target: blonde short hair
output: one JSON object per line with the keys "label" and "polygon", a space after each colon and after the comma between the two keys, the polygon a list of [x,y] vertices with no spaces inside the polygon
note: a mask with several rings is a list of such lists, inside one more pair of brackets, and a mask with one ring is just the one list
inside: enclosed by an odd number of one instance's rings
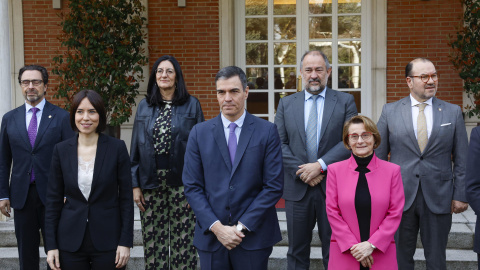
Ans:
{"label": "blonde short hair", "polygon": [[351,124],[364,124],[365,128],[365,130],[371,133],[372,133],[375,142],[373,148],[375,149],[379,146],[381,142],[381,138],[379,132],[375,123],[369,118],[365,116],[361,115],[358,115],[353,117],[344,124],[343,133],[343,142],[345,147],[350,150],[351,149],[348,142],[349,142],[349,135],[348,131]]}

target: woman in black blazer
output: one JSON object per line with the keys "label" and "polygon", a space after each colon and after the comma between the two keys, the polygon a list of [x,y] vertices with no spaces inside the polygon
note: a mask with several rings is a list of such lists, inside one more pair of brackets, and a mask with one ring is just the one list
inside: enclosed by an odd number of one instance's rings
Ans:
{"label": "woman in black blazer", "polygon": [[78,132],[78,136],[58,144],[54,148],[48,185],[45,221],[46,232],[47,262],[52,269],[106,269],[125,268],[130,255],[130,249],[133,245],[133,202],[129,157],[125,143],[120,140],[101,134],[106,126],[106,114],[104,104],[99,94],[92,90],[82,90],[74,96],[70,114],[71,127]]}

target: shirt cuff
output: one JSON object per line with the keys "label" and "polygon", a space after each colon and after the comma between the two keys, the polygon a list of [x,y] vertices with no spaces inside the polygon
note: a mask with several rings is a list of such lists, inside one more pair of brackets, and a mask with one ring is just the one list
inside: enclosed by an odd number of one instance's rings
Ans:
{"label": "shirt cuff", "polygon": [[9,198],[0,198],[0,202],[2,200],[9,200]]}
{"label": "shirt cuff", "polygon": [[323,160],[322,159],[318,159],[318,163],[319,162],[321,166],[323,171],[326,171],[327,170],[327,166]]}
{"label": "shirt cuff", "polygon": [[218,222],[220,221],[218,220],[216,221],[209,227],[209,231],[211,231],[211,228]]}

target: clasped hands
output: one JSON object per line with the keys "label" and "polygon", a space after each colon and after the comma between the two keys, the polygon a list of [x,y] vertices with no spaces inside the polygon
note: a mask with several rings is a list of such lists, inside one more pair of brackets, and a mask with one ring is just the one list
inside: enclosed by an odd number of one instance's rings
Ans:
{"label": "clasped hands", "polygon": [[219,221],[212,226],[211,231],[215,234],[217,238],[221,243],[224,246],[229,250],[231,250],[240,244],[245,236],[244,234],[236,229],[236,226],[228,226],[222,225]]}
{"label": "clasped hands", "polygon": [[321,174],[322,170],[322,168],[319,162],[312,162],[314,163],[309,163],[303,164],[299,166],[299,170],[297,170],[296,175],[305,183],[313,187],[319,184],[324,178],[326,176]]}
{"label": "clasped hands", "polygon": [[350,251],[353,257],[359,262],[360,262],[363,267],[366,267],[371,268],[373,264],[373,258],[371,254],[372,254],[374,249],[368,241],[366,241],[353,245],[350,249]]}

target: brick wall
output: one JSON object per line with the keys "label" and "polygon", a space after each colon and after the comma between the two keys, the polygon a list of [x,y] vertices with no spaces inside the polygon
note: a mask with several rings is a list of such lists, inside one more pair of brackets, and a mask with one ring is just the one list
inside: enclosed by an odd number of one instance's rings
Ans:
{"label": "brick wall", "polygon": [[[216,99],[214,80],[215,75],[219,69],[219,0],[203,0],[187,1],[187,7],[179,8],[177,0],[149,0],[147,9],[149,21],[148,27],[149,35],[149,64],[150,68],[158,57],[167,54],[175,56],[180,63],[190,93],[200,99],[201,104],[206,118],[210,119],[218,114],[219,108]],[[52,0],[23,0],[24,43],[25,49],[25,64],[38,64],[46,67],[50,74],[49,88],[47,92],[47,98],[55,104],[62,104],[60,100],[53,98],[53,90],[58,84],[56,77],[51,75],[51,71],[53,67],[52,59],[61,49],[57,36],[61,33],[59,13],[63,11],[67,11],[68,1],[62,0],[63,10],[52,9]]]}
{"label": "brick wall", "polygon": [[409,91],[405,81],[405,67],[409,61],[417,57],[426,57],[434,63],[439,76],[439,89],[436,96],[446,101],[462,106],[462,96],[463,92],[462,81],[449,61],[450,48],[447,43],[449,34],[454,35],[459,24],[463,13],[463,8],[459,0],[433,0],[429,1],[411,0],[388,0],[387,5],[387,102],[392,102],[400,99],[408,95]]}
{"label": "brick wall", "polygon": [[[52,0],[46,0],[42,1],[38,0],[22,0],[23,8],[24,40],[24,49],[25,65],[36,64],[46,67],[49,73],[49,81],[47,91],[47,99],[51,102],[58,105],[63,104],[59,99],[53,99],[54,88],[59,84],[56,76],[52,76],[51,71],[53,67],[53,63],[52,59],[57,53],[61,47],[57,37],[61,33],[60,20],[58,14],[60,11],[52,8]],[[66,7],[67,5],[64,0],[63,6]]]}
{"label": "brick wall", "polygon": [[220,67],[219,52],[219,0],[203,0],[187,1],[186,8],[178,7],[178,0],[149,0],[148,13],[149,22],[148,26],[149,34],[150,68],[159,57],[166,54],[174,56],[180,63],[189,92],[199,98],[206,119],[210,119],[219,114],[219,107],[216,98],[214,79]]}

